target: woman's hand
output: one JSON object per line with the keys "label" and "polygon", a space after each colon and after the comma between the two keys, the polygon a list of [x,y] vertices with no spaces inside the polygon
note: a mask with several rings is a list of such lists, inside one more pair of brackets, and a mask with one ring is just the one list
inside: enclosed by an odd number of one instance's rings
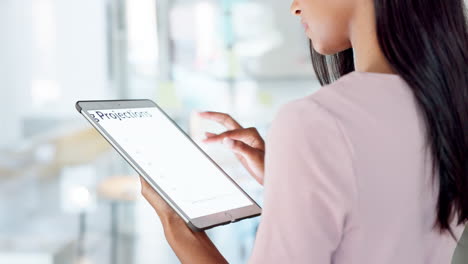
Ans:
{"label": "woman's hand", "polygon": [[143,196],[155,210],[160,219],[162,223],[164,228],[167,227],[177,225],[188,228],[185,223],[183,219],[181,218],[151,186],[144,178],[140,176],[141,188],[141,192]]}
{"label": "woman's hand", "polygon": [[255,179],[258,182],[263,186],[264,170],[265,144],[264,141],[258,132],[256,128],[244,128],[228,114],[216,112],[200,112],[199,115],[203,118],[211,120],[221,124],[229,130],[218,135],[213,133],[205,132],[207,138],[203,142],[207,143],[218,142],[222,142],[233,150],[237,157],[243,165]]}
{"label": "woman's hand", "polygon": [[185,222],[160,196],[146,181],[145,179],[140,176],[141,186],[141,193],[154,209],[160,218],[163,225],[165,235],[168,242],[181,262],[181,263],[210,264],[227,263],[227,262],[214,245],[206,234],[205,232],[194,232],[189,228]]}

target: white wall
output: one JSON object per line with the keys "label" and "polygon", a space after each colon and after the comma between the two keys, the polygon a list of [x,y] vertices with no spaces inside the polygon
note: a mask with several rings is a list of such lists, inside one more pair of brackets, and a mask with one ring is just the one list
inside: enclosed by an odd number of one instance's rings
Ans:
{"label": "white wall", "polygon": [[30,116],[42,118],[60,118],[75,116],[73,104],[77,99],[108,98],[113,95],[108,86],[107,73],[106,23],[105,0],[1,0],[0,5],[0,92],[0,113],[4,113],[0,120],[2,127],[0,134],[0,147],[7,145],[12,145],[21,140],[23,118]]}
{"label": "white wall", "polygon": [[0,135],[0,147],[5,145],[10,142],[17,141],[20,137],[21,127],[20,118],[28,109],[31,102],[27,96],[30,84],[32,68],[31,59],[32,26],[31,19],[31,13],[23,7],[30,5],[31,0],[5,0],[0,2],[0,34],[1,38],[0,45],[0,89],[1,93],[0,100],[0,110],[1,116],[0,121],[2,125]]}

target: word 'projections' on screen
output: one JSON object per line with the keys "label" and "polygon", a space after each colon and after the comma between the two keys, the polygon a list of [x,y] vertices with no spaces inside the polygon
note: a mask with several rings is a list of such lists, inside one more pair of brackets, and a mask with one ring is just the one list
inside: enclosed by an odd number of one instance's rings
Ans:
{"label": "word 'projections' on screen", "polygon": [[132,109],[98,110],[88,111],[94,122],[101,126],[114,140],[175,203],[191,218],[195,218],[251,205],[253,203],[206,157],[158,108],[134,108]]}

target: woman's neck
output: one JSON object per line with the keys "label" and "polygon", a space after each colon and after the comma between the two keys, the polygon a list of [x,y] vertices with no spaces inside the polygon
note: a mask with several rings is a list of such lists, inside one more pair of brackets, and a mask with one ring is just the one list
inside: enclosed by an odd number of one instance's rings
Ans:
{"label": "woman's neck", "polygon": [[350,30],[350,39],[354,54],[355,70],[361,72],[371,72],[393,74],[395,73],[384,55],[378,43],[375,24],[374,8],[363,8],[359,10],[361,11],[354,14]]}

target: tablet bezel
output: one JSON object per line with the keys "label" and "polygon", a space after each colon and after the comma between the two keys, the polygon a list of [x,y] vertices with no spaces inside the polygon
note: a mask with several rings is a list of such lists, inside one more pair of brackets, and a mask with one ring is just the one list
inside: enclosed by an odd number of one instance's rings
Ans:
{"label": "tablet bezel", "polygon": [[[187,224],[193,231],[202,231],[217,226],[239,221],[243,219],[259,216],[261,213],[261,208],[214,160],[209,156],[178,126],[176,122],[165,113],[156,103],[151,100],[145,99],[139,100],[103,100],[81,101],[76,102],[76,108],[91,124],[117,151],[139,174],[147,180],[147,181]],[[165,117],[175,125],[177,129],[195,145],[203,155],[213,163],[234,185],[237,188],[252,202],[252,205],[247,206],[191,219],[185,213],[156,183],[138,164],[112,137],[107,131],[103,129],[99,123],[95,122],[87,111],[100,110],[106,110],[132,108],[144,108],[146,107],[154,107],[160,111]]]}

